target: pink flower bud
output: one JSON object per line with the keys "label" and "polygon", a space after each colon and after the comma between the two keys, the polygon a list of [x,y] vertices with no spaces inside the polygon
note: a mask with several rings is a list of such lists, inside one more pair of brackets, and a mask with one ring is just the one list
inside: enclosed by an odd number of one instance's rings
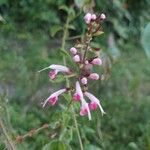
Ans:
{"label": "pink flower bud", "polygon": [[76,101],[80,101],[81,98],[79,94],[75,93],[73,96],[73,100]]}
{"label": "pink flower bud", "polygon": [[89,62],[87,59],[85,62],[86,65],[90,63]]}
{"label": "pink flower bud", "polygon": [[73,58],[74,61],[76,62],[80,62],[80,56],[79,55],[75,55]]}
{"label": "pink flower bud", "polygon": [[91,73],[89,76],[90,79],[94,80],[98,80],[99,79],[99,75],[96,73]]}
{"label": "pink flower bud", "polygon": [[84,17],[85,22],[88,24],[91,22],[92,16],[90,13],[87,13]]}
{"label": "pink flower bud", "polygon": [[71,47],[73,48],[70,48],[70,52],[74,55],[77,53],[77,49],[75,47]]}
{"label": "pink flower bud", "polygon": [[100,19],[104,20],[105,18],[106,20],[106,16],[103,12],[100,16]]}
{"label": "pink flower bud", "polygon": [[102,65],[102,60],[100,58],[96,58],[92,60],[91,63],[91,64],[96,65]]}
{"label": "pink flower bud", "polygon": [[84,85],[88,84],[87,83],[87,79],[88,78],[84,77],[81,79],[81,83]]}
{"label": "pink flower bud", "polygon": [[91,19],[94,20],[97,18],[95,14],[92,14]]}

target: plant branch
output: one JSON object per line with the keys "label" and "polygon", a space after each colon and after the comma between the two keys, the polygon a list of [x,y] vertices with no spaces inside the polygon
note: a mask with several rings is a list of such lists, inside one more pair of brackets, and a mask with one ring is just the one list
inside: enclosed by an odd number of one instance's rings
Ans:
{"label": "plant branch", "polygon": [[[76,128],[79,141],[80,145],[80,149],[83,150],[85,150],[83,148],[83,144],[81,138],[78,126],[75,114],[73,107],[72,105],[73,119],[75,124],[75,128]],[[61,48],[64,49],[65,49],[66,39],[67,41],[67,36],[69,21],[69,16],[68,16],[66,21],[65,28],[63,35]],[[69,87],[70,87],[70,83],[68,78],[66,78],[66,86]],[[66,65],[66,59],[64,55],[63,58],[64,65]],[[69,95],[71,100],[71,94],[69,90]]]}

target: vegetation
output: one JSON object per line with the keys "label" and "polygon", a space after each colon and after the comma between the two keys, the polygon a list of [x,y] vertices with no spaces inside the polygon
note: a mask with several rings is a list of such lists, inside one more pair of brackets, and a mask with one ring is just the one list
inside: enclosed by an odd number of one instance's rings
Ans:
{"label": "vegetation", "polygon": [[[103,31],[106,32],[99,37],[94,39],[93,46],[101,48],[105,59],[105,70],[107,75],[105,80],[96,82],[91,88],[96,96],[101,98],[104,108],[107,114],[102,117],[99,111],[92,113],[92,121],[89,121],[87,117],[82,117],[78,115],[78,109],[76,109],[76,116],[84,150],[150,150],[150,121],[149,117],[150,111],[149,107],[150,103],[150,95],[149,91],[150,83],[150,62],[149,58],[150,54],[149,44],[150,36],[150,27],[149,23],[150,19],[150,0],[140,0],[136,2],[132,0],[112,0],[107,1],[103,0],[87,0],[82,1],[78,0],[59,0],[55,1],[51,0],[1,0],[0,3],[0,91],[0,150],[8,149],[31,150],[46,150],[50,149],[55,150],[80,149],[78,137],[75,127],[72,114],[65,111],[65,105],[63,100],[65,96],[61,98],[59,105],[52,107],[47,107],[43,109],[41,103],[55,89],[61,85],[59,80],[55,83],[48,80],[47,75],[48,72],[38,73],[39,70],[53,63],[62,63],[66,53],[61,51],[62,37],[68,14],[71,21],[68,29],[65,50],[68,50],[74,43],[75,36],[82,36],[85,31],[85,25],[83,21],[84,12],[93,7],[94,11],[98,13],[104,12],[107,17],[106,21],[103,25]],[[98,67],[97,72],[102,72]]]}

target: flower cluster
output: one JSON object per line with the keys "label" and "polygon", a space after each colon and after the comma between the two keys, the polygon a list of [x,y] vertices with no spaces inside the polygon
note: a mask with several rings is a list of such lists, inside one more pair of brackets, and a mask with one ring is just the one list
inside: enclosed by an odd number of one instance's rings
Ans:
{"label": "flower cluster", "polygon": [[[82,41],[77,43],[74,47],[70,48],[70,52],[72,56],[72,59],[77,66],[78,66],[78,70],[74,70],[62,65],[53,64],[39,71],[40,72],[47,69],[50,69],[49,76],[51,80],[55,80],[57,76],[58,73],[62,73],[66,75],[70,75],[74,73],[76,74],[76,77],[74,82],[72,86],[74,88],[68,87],[64,88],[57,91],[52,94],[44,101],[43,106],[44,108],[47,103],[48,103],[53,106],[57,103],[58,99],[59,96],[64,93],[69,91],[70,89],[74,89],[70,91],[72,94],[72,100],[81,104],[80,111],[80,115],[83,116],[88,115],[89,120],[91,120],[91,110],[95,110],[99,107],[102,114],[106,114],[105,113],[102,107],[99,99],[95,97],[92,93],[88,92],[88,83],[92,80],[99,80],[100,78],[99,74],[92,72],[93,66],[98,65],[98,66],[102,65],[102,60],[96,55],[95,50],[90,44],[92,39],[97,32],[101,31],[101,25],[102,21],[107,17],[103,13],[98,16],[94,15],[96,14],[87,13],[84,17],[85,22],[87,25],[87,32],[85,36]],[[92,51],[94,53],[94,57],[93,55],[91,56],[87,55],[87,53]],[[90,99],[87,103],[86,99]],[[97,48],[96,51],[98,51]]]}

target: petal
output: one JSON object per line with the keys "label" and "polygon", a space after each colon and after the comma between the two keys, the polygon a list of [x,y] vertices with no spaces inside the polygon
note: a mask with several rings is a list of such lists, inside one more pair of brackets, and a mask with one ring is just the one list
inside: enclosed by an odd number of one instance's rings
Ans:
{"label": "petal", "polygon": [[53,64],[49,66],[50,69],[57,70],[61,72],[69,72],[71,70],[67,67],[62,65],[60,65]]}
{"label": "petal", "polygon": [[49,75],[50,79],[54,80],[55,79],[58,72],[57,70],[51,70],[49,73]]}
{"label": "petal", "polygon": [[79,96],[76,92],[73,96],[73,100],[76,101],[80,101],[81,98],[80,95]]}
{"label": "petal", "polygon": [[87,114],[88,114],[88,117],[90,121],[91,119],[91,115],[88,103],[86,102],[84,98],[82,98],[81,101],[82,105],[81,108],[80,115],[83,116]]}
{"label": "petal", "polygon": [[77,81],[76,84],[76,92],[82,99],[83,97],[83,95],[80,84],[79,85],[79,81]]}

